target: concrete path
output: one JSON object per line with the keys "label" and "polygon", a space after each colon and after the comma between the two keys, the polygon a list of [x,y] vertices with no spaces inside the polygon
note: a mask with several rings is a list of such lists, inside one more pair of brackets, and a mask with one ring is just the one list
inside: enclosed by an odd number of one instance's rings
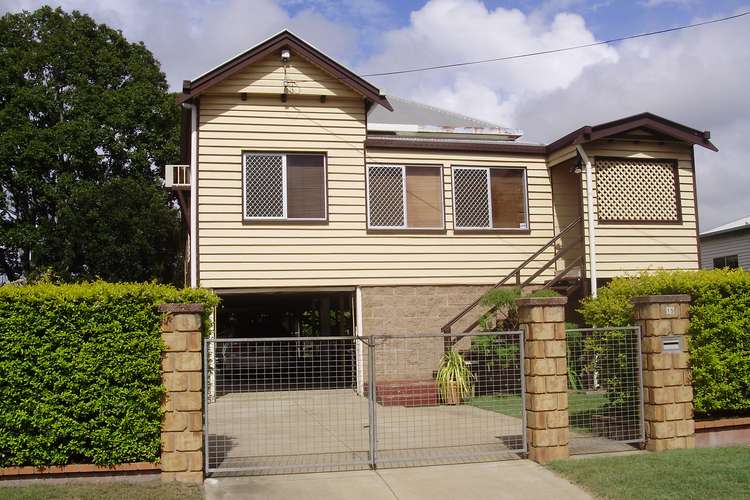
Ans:
{"label": "concrete path", "polygon": [[262,500],[300,499],[317,500],[347,500],[351,499],[374,500],[416,500],[420,499],[439,500],[471,499],[476,500],[533,499],[579,500],[592,498],[582,490],[535,463],[528,460],[513,460],[502,462],[394,469],[387,469],[376,471],[363,471],[206,479],[205,484],[205,500],[230,500],[239,499]]}

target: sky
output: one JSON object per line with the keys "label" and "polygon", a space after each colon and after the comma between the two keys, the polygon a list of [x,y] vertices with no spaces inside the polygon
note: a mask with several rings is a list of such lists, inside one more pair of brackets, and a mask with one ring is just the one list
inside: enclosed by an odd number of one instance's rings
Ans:
{"label": "sky", "polygon": [[[142,41],[156,55],[173,89],[180,90],[182,80],[193,78],[281,30],[289,29],[360,74],[505,56],[593,42],[750,11],[750,0],[364,0],[49,0],[0,0],[0,13],[34,9],[45,3],[71,10],[77,9],[123,32],[130,41]],[[583,125],[592,125],[647,110],[701,130],[710,130],[719,153],[696,147],[696,161],[701,231],[750,214],[750,16],[691,30],[564,53],[460,68],[368,79],[384,92],[467,114],[526,132],[522,140],[549,142]]]}

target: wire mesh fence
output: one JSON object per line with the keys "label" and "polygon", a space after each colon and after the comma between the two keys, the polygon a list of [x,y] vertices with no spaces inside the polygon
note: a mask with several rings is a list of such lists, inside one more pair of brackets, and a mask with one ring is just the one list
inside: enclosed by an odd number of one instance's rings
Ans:
{"label": "wire mesh fence", "polygon": [[453,337],[440,334],[404,336],[278,338],[256,339],[206,339],[205,351],[213,354],[206,371],[206,470],[211,473],[233,472],[276,473],[352,470],[361,468],[455,463],[513,458],[526,449],[523,396],[523,345],[521,332],[494,332]]}
{"label": "wire mesh fence", "polygon": [[640,327],[566,329],[569,401],[570,447],[571,454],[615,451],[632,449],[628,444],[642,443],[644,439],[643,404],[640,334]]}

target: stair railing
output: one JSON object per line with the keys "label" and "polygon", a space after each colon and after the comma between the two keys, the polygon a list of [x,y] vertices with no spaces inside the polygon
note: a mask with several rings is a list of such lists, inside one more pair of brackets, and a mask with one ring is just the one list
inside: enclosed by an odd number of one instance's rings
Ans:
{"label": "stair railing", "polygon": [[[511,278],[515,277],[515,285],[520,288],[527,285],[558,260],[577,246],[579,242],[558,252],[539,269],[525,280],[522,280],[521,273],[527,266],[546,250],[556,242],[579,225],[582,221],[582,217],[579,217],[564,228],[522,263],[514,269],[492,287],[491,290],[496,289],[506,284]],[[450,334],[454,324],[459,321],[478,305],[479,305],[483,297],[483,295],[470,304],[443,326],[441,329],[442,333]],[[573,264],[569,266],[566,272],[573,268],[576,263],[582,261],[583,255],[575,259]],[[478,320],[471,324],[466,331],[471,331],[479,324]],[[495,308],[493,308],[488,312],[494,312]],[[557,279],[558,282],[562,277]]]}

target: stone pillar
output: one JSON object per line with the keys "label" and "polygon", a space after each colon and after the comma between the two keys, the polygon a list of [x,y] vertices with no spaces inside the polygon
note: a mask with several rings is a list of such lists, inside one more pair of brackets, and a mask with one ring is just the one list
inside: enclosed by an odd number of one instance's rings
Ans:
{"label": "stone pillar", "polygon": [[164,304],[158,307],[159,312],[165,313],[161,326],[162,338],[166,346],[162,359],[162,381],[166,390],[162,405],[163,414],[161,433],[161,477],[163,481],[203,482],[203,433],[202,410],[203,404],[202,381],[202,304]]}
{"label": "stone pillar", "polygon": [[517,299],[519,321],[525,336],[524,353],[526,426],[529,458],[540,463],[568,457],[569,428],[568,407],[566,345],[565,328],[565,311],[566,297],[532,297]]}
{"label": "stone pillar", "polygon": [[688,350],[689,307],[690,299],[689,295],[654,295],[652,296],[638,296],[631,299],[635,307],[635,318],[641,329],[642,341],[642,359],[644,394],[644,409],[646,440],[646,449],[652,451],[694,447],[693,392]]}

